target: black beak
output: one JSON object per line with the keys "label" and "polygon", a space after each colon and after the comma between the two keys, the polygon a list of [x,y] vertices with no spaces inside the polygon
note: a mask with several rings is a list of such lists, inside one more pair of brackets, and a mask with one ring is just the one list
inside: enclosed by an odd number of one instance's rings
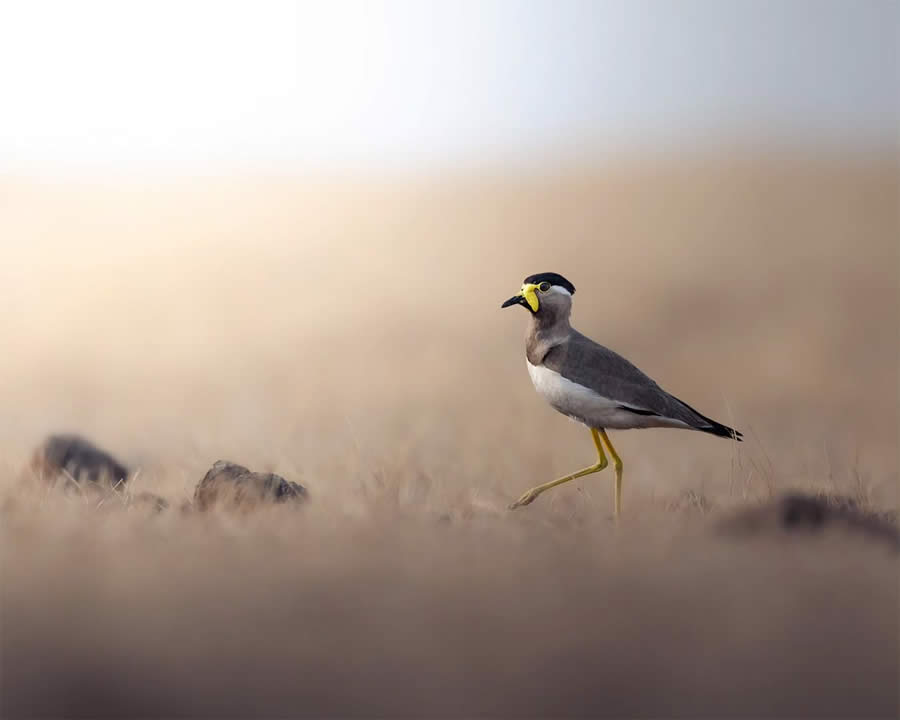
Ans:
{"label": "black beak", "polygon": [[520,294],[512,297],[502,303],[501,308],[506,308],[517,304],[527,306],[527,302],[524,296]]}

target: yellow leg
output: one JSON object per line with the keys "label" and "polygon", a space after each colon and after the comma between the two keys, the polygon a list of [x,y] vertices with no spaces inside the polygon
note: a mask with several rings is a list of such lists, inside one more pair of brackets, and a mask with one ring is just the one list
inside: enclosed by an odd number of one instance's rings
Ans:
{"label": "yellow leg", "polygon": [[[605,435],[602,430],[590,429],[598,455],[598,461],[593,465],[571,474],[533,488],[524,493],[518,500],[510,505],[508,509],[513,509],[530,504],[542,493],[554,487],[580,477],[597,472],[607,467],[608,463],[600,438],[600,433]],[[617,467],[621,467],[620,459]]]}
{"label": "yellow leg", "polygon": [[618,516],[620,514],[622,505],[622,479],[623,463],[610,441],[606,431],[601,429],[598,433],[604,442],[609,453],[613,460],[616,477],[615,484],[615,515]]}

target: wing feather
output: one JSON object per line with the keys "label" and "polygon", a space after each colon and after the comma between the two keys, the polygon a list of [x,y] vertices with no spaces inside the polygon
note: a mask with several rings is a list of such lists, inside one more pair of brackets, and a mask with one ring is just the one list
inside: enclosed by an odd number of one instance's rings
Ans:
{"label": "wing feather", "polygon": [[693,428],[729,437],[739,437],[739,433],[703,415],[682,401],[663,390],[657,383],[622,356],[573,330],[568,339],[561,344],[553,346],[544,357],[542,364],[566,378],[592,390],[602,396],[620,404],[622,408],[640,415],[653,415],[682,422]]}

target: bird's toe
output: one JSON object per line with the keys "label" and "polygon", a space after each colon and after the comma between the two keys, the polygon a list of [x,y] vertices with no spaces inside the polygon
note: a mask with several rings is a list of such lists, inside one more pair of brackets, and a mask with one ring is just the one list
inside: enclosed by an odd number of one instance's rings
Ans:
{"label": "bird's toe", "polygon": [[525,493],[517,500],[513,503],[512,503],[507,507],[511,510],[516,509],[520,507],[528,505],[533,502],[537,495],[537,494],[530,490]]}

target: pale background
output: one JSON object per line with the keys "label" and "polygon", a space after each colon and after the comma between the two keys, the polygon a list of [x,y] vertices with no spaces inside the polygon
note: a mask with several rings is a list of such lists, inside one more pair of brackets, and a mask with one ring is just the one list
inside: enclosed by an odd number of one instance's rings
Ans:
{"label": "pale background", "polygon": [[462,164],[535,163],[549,155],[663,145],[680,148],[741,139],[805,145],[896,146],[898,109],[897,4],[891,0],[735,0],[522,2],[490,0],[486,2],[213,2],[36,2],[6,2],[0,10],[0,85],[4,95],[0,122],[0,171],[73,172],[136,169],[295,171],[299,168],[417,168]]}
{"label": "pale background", "polygon": [[[485,3],[5,3],[0,10],[0,591],[0,715],[20,715],[455,716],[886,716],[897,710],[897,557],[852,535],[726,543],[712,529],[738,507],[754,507],[786,489],[847,495],[871,512],[891,512],[897,501],[900,172],[896,1]],[[513,515],[504,508],[526,488],[593,462],[589,433],[545,406],[530,387],[523,356],[524,310],[499,308],[529,273],[559,271],[575,282],[575,326],[628,357],[684,401],[745,433],[744,444],[670,429],[612,434],[625,463],[625,511],[614,525],[610,470],[560,488]],[[140,470],[131,487],[163,494],[172,508],[156,518],[113,497],[101,505],[47,490],[26,468],[34,445],[56,430],[81,432]],[[305,484],[312,499],[302,511],[240,516],[181,512],[206,469],[222,456]]]}

